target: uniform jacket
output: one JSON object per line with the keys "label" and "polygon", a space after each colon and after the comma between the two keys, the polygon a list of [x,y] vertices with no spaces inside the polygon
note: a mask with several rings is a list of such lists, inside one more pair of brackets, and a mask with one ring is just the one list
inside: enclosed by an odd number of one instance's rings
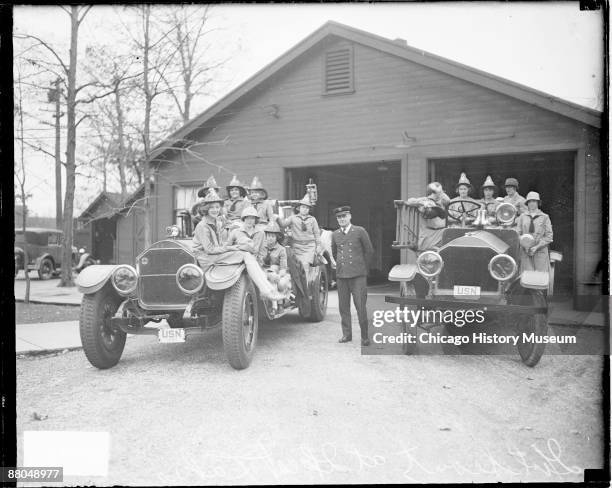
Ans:
{"label": "uniform jacket", "polygon": [[250,252],[260,261],[262,260],[265,253],[264,244],[264,232],[257,229],[253,229],[249,232],[242,226],[239,228],[235,229],[230,232],[227,242],[227,245],[236,245],[247,244],[251,245],[252,249]]}
{"label": "uniform jacket", "polygon": [[276,243],[273,247],[269,248],[266,246],[264,246],[265,251],[265,255],[263,259],[263,263],[265,266],[278,265],[280,269],[287,269],[287,251],[283,246],[278,243]]}
{"label": "uniform jacket", "polygon": [[511,197],[507,195],[503,197],[503,202],[512,203],[517,209],[517,213],[520,214],[527,212],[526,202],[524,197],[516,193]]}
{"label": "uniform jacket", "polygon": [[340,228],[334,231],[332,235],[332,252],[336,261],[336,274],[337,278],[351,278],[361,276],[367,276],[368,272],[368,265],[372,257],[374,250],[369,237],[365,229],[359,226],[351,225],[347,235]]}
{"label": "uniform jacket", "polygon": [[224,205],[224,215],[228,221],[240,220],[242,211],[247,207],[251,206],[251,202],[246,198],[239,197],[237,200],[225,200]]}
{"label": "uniform jacket", "polygon": [[[291,235],[292,240],[299,243],[304,243],[311,242],[315,243],[316,248],[320,249],[320,230],[316,218],[310,215],[303,218],[299,215],[290,215],[287,219],[278,218],[278,222],[281,227],[290,227]],[[303,231],[303,223],[305,227]]]}
{"label": "uniform jacket", "polygon": [[499,202],[494,198],[492,198],[488,200],[484,198],[482,198],[479,202],[481,203],[482,207],[486,209],[487,211],[487,216],[490,216],[495,217],[496,215],[496,209],[500,202]]}
{"label": "uniform jacket", "polygon": [[193,236],[194,248],[207,254],[220,254],[226,252],[227,248],[221,241],[220,235],[221,231],[221,225],[219,220],[206,215],[197,225]]}
{"label": "uniform jacket", "polygon": [[[535,239],[536,244],[544,243],[549,244],[553,242],[553,231],[551,222],[549,216],[538,209],[533,215],[533,221],[535,232],[531,233]],[[529,231],[531,220],[529,212],[521,214],[518,218],[516,226],[520,235],[525,234],[529,234]]]}
{"label": "uniform jacket", "polygon": [[257,210],[259,217],[259,224],[266,224],[273,220],[274,211],[273,210],[273,204],[270,200],[266,200],[252,201],[249,204]]}

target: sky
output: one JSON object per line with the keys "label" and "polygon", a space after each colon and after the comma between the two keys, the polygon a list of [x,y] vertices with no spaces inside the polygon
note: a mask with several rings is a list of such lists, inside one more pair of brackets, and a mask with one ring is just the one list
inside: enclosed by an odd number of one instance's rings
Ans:
{"label": "sky", "polygon": [[[209,98],[201,101],[198,107],[201,111],[229,92],[328,21],[332,20],[391,39],[404,38],[409,45],[491,73],[590,108],[603,110],[603,16],[601,11],[580,11],[578,2],[532,2],[528,3],[464,2],[444,3],[328,4],[247,5],[243,4],[217,4],[213,10],[213,23],[219,28],[217,48],[221,54],[231,54],[223,79]],[[27,32],[60,44],[67,42],[68,16],[58,7],[16,7],[14,11],[14,32]],[[53,160],[31,153],[28,165],[36,175],[30,187],[33,196],[29,203],[33,215],[54,216]],[[82,26],[80,45],[114,42],[109,21],[121,17],[120,7],[99,6],[92,9]],[[76,214],[97,195],[92,185],[76,185],[84,190],[76,195]]]}

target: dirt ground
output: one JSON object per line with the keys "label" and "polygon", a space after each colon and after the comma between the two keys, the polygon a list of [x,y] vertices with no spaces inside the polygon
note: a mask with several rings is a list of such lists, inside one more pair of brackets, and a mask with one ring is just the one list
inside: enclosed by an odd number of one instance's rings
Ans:
{"label": "dirt ground", "polygon": [[583,481],[583,469],[602,467],[601,358],[592,356],[545,356],[536,368],[525,367],[517,356],[440,356],[435,351],[426,356],[362,355],[358,342],[341,345],[338,309],[330,309],[325,321],[317,324],[303,323],[295,313],[261,327],[257,352],[250,369],[235,372],[224,359],[220,331],[212,331],[181,344],[158,344],[154,336],[129,337],[121,363],[107,371],[94,369],[79,350],[51,357],[17,359],[18,457],[23,460],[23,432],[31,430],[73,430],[110,432],[111,442],[108,477],[65,476],[66,484],[190,485],[330,483],[482,482],[509,481]]}

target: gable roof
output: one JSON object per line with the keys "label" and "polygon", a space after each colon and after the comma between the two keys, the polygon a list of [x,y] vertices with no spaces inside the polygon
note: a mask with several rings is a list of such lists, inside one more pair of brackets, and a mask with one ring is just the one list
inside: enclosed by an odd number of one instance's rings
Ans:
{"label": "gable roof", "polygon": [[[79,215],[78,219],[83,220],[87,219],[91,221],[97,219],[110,217],[116,213],[115,210],[119,205],[121,201],[121,194],[119,193],[102,191],[84,211]],[[99,207],[106,201],[112,210],[107,210],[98,214]]]}
{"label": "gable roof", "polygon": [[153,149],[151,156],[153,160],[216,115],[269,78],[281,69],[329,36],[337,36],[422,65],[523,101],[597,128],[601,127],[602,112],[585,107],[537,90],[425,51],[411,47],[402,42],[392,40],[333,21],[329,21],[295,46],[259,71],[246,81],[201,114],[185,124]]}

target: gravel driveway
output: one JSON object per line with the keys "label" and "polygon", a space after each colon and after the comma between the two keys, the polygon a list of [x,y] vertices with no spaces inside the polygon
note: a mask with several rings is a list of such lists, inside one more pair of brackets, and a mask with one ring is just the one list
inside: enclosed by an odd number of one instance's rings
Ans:
{"label": "gravel driveway", "polygon": [[340,333],[338,310],[331,308],[324,323],[302,323],[296,313],[260,327],[258,350],[250,369],[235,372],[224,360],[220,331],[212,331],[181,344],[158,345],[154,337],[129,337],[121,363],[106,372],[91,367],[80,350],[56,356],[17,359],[18,455],[23,459],[22,433],[26,430],[79,430],[111,433],[109,477],[65,477],[67,484],[111,485],[349,483],[382,483],[476,481],[582,481],[584,468],[602,467],[601,358],[589,356],[545,356],[536,368],[526,368],[517,356],[361,356],[359,343],[337,344]]}

